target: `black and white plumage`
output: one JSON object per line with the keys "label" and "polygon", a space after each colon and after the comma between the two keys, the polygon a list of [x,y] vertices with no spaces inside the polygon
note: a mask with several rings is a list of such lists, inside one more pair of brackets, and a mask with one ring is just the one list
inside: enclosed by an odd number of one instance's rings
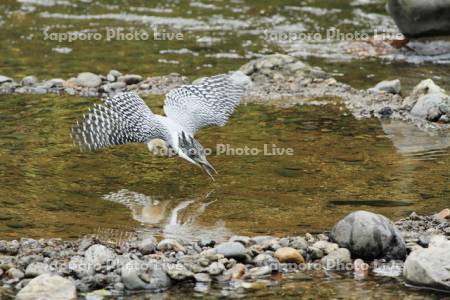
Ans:
{"label": "black and white plumage", "polygon": [[206,78],[198,84],[182,86],[169,92],[166,96],[164,107],[165,116],[154,114],[140,97],[131,92],[120,94],[105,100],[103,104],[94,106],[84,118],[82,122],[77,124],[72,131],[74,142],[84,150],[95,150],[121,144],[134,143],[146,143],[151,151],[155,146],[155,140],[163,143],[165,147],[174,150],[179,156],[200,167],[211,176],[215,170],[207,160],[202,146],[194,137],[196,132],[202,128],[212,126],[223,126],[227,121],[240,101],[242,96],[251,83],[250,79],[240,71],[229,74],[224,74]]}

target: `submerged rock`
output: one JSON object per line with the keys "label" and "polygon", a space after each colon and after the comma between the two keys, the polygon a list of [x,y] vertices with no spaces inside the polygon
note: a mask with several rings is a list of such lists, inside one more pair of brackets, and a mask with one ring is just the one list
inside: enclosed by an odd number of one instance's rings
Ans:
{"label": "submerged rock", "polygon": [[62,277],[58,275],[48,274],[43,274],[31,280],[23,289],[18,292],[16,299],[19,300],[34,300],[38,299],[55,300],[73,300],[77,299],[77,293],[75,285],[69,280]]}
{"label": "submerged rock", "polygon": [[404,265],[403,274],[407,282],[414,285],[424,287],[449,290],[450,292],[450,271],[449,267],[450,257],[450,241],[440,236],[435,236],[431,238],[429,248],[423,248],[413,251],[407,258]]}
{"label": "submerged rock", "polygon": [[365,211],[357,211],[348,215],[336,224],[332,230],[330,235],[331,239],[337,243],[340,247],[349,249],[353,258],[361,258],[370,260],[378,258],[403,259],[406,255],[406,248],[405,243],[400,233],[392,222],[384,216]]}
{"label": "submerged rock", "polygon": [[450,2],[447,0],[429,0],[425,1],[421,0],[388,0],[388,10],[401,32],[407,37],[420,37],[427,36],[446,35],[450,34]]}

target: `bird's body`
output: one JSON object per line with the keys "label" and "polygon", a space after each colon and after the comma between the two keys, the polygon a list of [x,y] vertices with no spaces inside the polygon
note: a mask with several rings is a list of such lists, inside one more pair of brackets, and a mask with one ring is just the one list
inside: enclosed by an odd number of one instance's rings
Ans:
{"label": "bird's body", "polygon": [[141,98],[133,93],[125,93],[106,99],[102,105],[95,105],[85,117],[82,123],[73,128],[72,135],[76,143],[83,149],[94,150],[127,143],[146,143],[151,152],[155,153],[158,149],[167,151],[172,150],[175,154],[200,167],[211,176],[215,170],[206,159],[203,148],[194,136],[198,129],[210,126],[223,126],[239,103],[241,97],[251,82],[249,78],[239,71],[231,74],[223,74],[207,78],[197,85],[186,85],[171,91],[167,94],[164,106],[165,116],[154,114]]}

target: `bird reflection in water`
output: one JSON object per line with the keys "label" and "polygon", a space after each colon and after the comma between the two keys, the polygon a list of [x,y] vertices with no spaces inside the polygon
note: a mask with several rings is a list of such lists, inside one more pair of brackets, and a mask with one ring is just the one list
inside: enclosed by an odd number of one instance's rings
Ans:
{"label": "bird reflection in water", "polygon": [[155,233],[161,234],[164,238],[174,238],[180,240],[189,241],[203,239],[211,239],[220,241],[232,235],[232,232],[226,228],[223,221],[216,222],[216,224],[209,226],[200,225],[196,221],[200,215],[204,213],[208,206],[217,200],[207,201],[211,194],[210,192],[203,198],[186,199],[181,201],[173,199],[167,199],[161,200],[153,196],[148,196],[143,194],[123,189],[103,196],[103,199],[124,205],[131,211],[132,218],[142,224],[145,229],[152,228],[158,230]]}

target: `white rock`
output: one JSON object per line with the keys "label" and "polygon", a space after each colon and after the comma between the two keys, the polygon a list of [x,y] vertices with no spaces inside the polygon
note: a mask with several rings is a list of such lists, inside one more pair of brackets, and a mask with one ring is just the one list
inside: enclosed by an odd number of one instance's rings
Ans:
{"label": "white rock", "polygon": [[437,236],[439,237],[432,237],[430,241],[429,248],[424,248],[418,249],[410,253],[405,262],[403,271],[403,275],[408,283],[418,286],[438,289],[449,290],[450,292],[450,281],[448,280],[450,277],[450,242],[443,237]]}
{"label": "white rock", "polygon": [[19,292],[16,297],[16,300],[73,300],[77,299],[77,294],[75,285],[69,280],[62,277],[58,275],[48,274],[43,274],[33,279],[21,290]]}

